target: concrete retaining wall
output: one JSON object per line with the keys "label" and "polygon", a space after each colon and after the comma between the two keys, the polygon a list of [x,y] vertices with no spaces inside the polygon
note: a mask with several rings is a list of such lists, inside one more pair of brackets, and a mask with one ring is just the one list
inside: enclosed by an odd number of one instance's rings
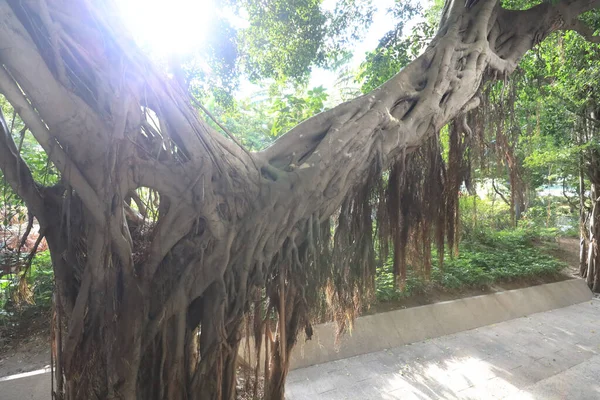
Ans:
{"label": "concrete retaining wall", "polygon": [[[334,344],[335,336],[335,325],[330,323],[315,326],[312,340],[306,341],[301,337],[292,355],[291,369],[300,368],[399,346],[409,343],[463,331],[536,313],[580,303],[592,299],[592,294],[583,280],[574,279],[559,282],[444,302],[360,317],[355,322],[353,331],[343,336],[338,344]],[[249,354],[248,349],[242,349],[246,359]]]}

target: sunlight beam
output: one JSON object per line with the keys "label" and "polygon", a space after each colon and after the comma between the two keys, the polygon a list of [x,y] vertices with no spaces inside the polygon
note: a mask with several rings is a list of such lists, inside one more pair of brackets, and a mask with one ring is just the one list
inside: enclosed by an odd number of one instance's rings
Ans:
{"label": "sunlight beam", "polygon": [[211,28],[211,24],[217,13],[214,0],[173,0],[169,1],[159,0],[120,0],[118,4],[125,22],[140,46],[144,48],[152,54],[160,57],[189,54],[201,48],[206,40]]}

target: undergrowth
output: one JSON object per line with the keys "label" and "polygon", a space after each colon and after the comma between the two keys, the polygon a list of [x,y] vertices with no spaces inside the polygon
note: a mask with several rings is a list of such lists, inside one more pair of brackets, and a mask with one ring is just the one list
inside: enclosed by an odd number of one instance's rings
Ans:
{"label": "undergrowth", "polygon": [[[32,260],[31,266],[24,276],[20,273],[12,273],[0,277],[0,328],[9,329],[13,328],[24,318],[33,314],[47,312],[51,308],[54,280],[51,260],[49,250],[37,253]],[[22,282],[23,278],[27,282]]]}
{"label": "undergrowth", "polygon": [[[480,288],[489,286],[495,283],[515,281],[557,275],[566,265],[543,251],[543,247],[553,247],[557,233],[556,229],[521,228],[496,231],[485,229],[470,233],[461,242],[457,258],[445,253],[445,261],[442,271],[436,264],[432,269],[431,281],[427,281],[419,272],[409,268],[403,289],[398,289],[394,284],[392,257],[378,269],[376,280],[377,300],[382,302],[398,300],[423,293],[429,289],[458,290],[465,288]],[[434,251],[432,259],[438,259]]]}

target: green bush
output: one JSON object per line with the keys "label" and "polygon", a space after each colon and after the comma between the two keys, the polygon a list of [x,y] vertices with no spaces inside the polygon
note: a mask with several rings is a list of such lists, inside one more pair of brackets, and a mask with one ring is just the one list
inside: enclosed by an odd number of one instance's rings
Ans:
{"label": "green bush", "polygon": [[520,225],[531,227],[555,227],[560,231],[563,236],[575,237],[579,235],[579,218],[576,210],[572,207],[565,203],[565,198],[554,196],[546,196],[544,197],[537,197],[530,205],[526,212],[522,213],[522,218],[519,222]]}
{"label": "green bush", "polygon": [[497,230],[510,229],[511,225],[510,212],[509,206],[500,199],[481,198],[476,195],[464,195],[460,197],[459,210],[462,231],[463,235],[468,236],[473,234],[477,235],[481,229],[490,229]]}
{"label": "green bush", "polygon": [[37,254],[33,259],[31,268],[27,277],[28,283],[33,291],[33,297],[35,305],[44,308],[49,308],[51,304],[54,285],[54,278],[51,258],[48,250]]}
{"label": "green bush", "polygon": [[[16,317],[21,313],[25,311],[35,309],[43,311],[49,309],[51,305],[54,283],[52,264],[49,251],[47,250],[36,254],[27,273],[23,277],[22,273],[5,275],[0,280],[0,319],[10,319]],[[30,304],[19,299],[16,295],[20,289],[21,279],[26,279],[26,288],[30,295],[29,300]],[[24,262],[25,256],[26,255],[22,256]]]}
{"label": "green bush", "polygon": [[394,258],[390,258],[383,266],[377,268],[376,283],[376,293],[378,301],[390,301],[408,297],[421,293],[425,290],[427,286],[425,281],[420,277],[414,273],[412,269],[407,270],[407,278],[403,290],[396,288],[394,275],[393,274],[393,263],[390,261]]}

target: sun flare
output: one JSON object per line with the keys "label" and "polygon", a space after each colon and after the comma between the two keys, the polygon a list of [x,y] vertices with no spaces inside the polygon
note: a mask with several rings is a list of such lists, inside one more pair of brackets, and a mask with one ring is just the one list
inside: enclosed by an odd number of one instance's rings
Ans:
{"label": "sun flare", "polygon": [[216,15],[215,0],[173,0],[169,1],[159,0],[120,0],[118,4],[126,24],[133,34],[139,45],[158,56],[180,55],[190,53],[202,47],[211,28],[211,23]]}

